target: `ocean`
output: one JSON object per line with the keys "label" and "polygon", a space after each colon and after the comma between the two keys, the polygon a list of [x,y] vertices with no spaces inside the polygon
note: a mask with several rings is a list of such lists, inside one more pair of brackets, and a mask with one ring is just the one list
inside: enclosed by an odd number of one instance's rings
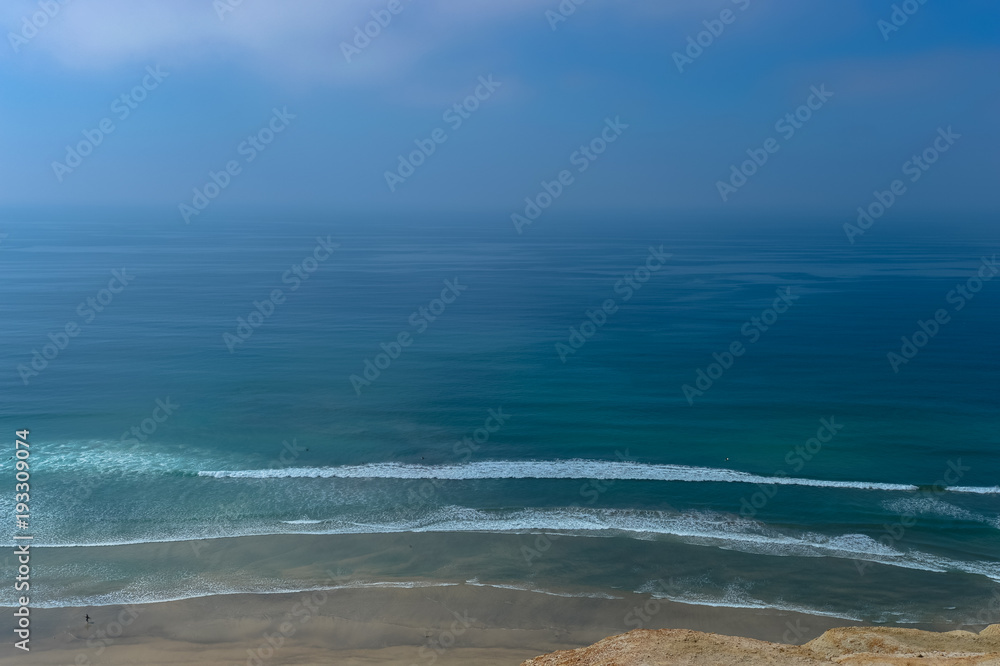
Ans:
{"label": "ocean", "polygon": [[[612,213],[538,220],[519,235],[504,215],[397,216],[236,213],[186,226],[154,214],[84,210],[32,219],[7,216],[0,245],[2,427],[31,432],[33,606],[44,607],[147,602],[232,592],[288,591],[323,586],[325,569],[340,572],[355,585],[497,585],[562,595],[615,596],[627,591],[696,604],[793,609],[868,622],[960,626],[1000,622],[1000,437],[997,433],[1000,280],[993,280],[998,234],[986,224],[956,228],[950,220],[875,228],[849,243],[838,220],[802,219],[771,227],[754,218],[718,224],[678,215],[644,218]],[[0,494],[4,540],[13,544],[14,492]],[[13,587],[4,585],[3,605],[15,606]],[[13,459],[2,470],[13,488]]]}

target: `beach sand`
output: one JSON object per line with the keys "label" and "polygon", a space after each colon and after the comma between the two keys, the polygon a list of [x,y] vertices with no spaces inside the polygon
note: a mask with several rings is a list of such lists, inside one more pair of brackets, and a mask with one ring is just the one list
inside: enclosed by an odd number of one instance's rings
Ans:
{"label": "beach sand", "polygon": [[[623,599],[569,598],[524,591],[465,585],[445,587],[338,589],[323,593],[221,595],[134,606],[39,609],[33,611],[30,663],[40,665],[75,664],[294,664],[511,665],[547,652],[581,647],[626,630],[624,619],[649,600],[648,596],[625,594]],[[777,641],[805,642],[833,627],[851,624],[840,619],[769,610],[720,608],[661,601],[644,626],[648,628],[679,627]],[[0,664],[28,664],[27,655],[8,643],[0,648]],[[90,613],[92,624],[84,624],[84,613]],[[268,645],[267,635],[278,648]]]}
{"label": "beach sand", "polygon": [[[77,548],[47,548],[38,552],[37,588],[33,585],[30,656],[13,647],[13,636],[0,645],[0,665],[125,664],[392,664],[426,666],[457,664],[512,664],[553,651],[579,648],[633,629],[685,629],[801,645],[835,627],[860,625],[842,618],[771,609],[722,607],[658,600],[629,586],[608,587],[616,572],[600,555],[612,540],[561,539],[529,568],[519,549],[526,535],[425,533],[373,535],[288,535]],[[656,563],[684,574],[707,570],[719,563],[704,556],[704,549],[676,545],[665,552],[656,543],[622,541],[618,557],[651,570]],[[61,570],[63,598],[82,600],[79,606],[45,608],[45,583],[52,585]],[[836,584],[838,579],[827,580],[815,569],[813,590]],[[957,628],[943,621],[940,625],[908,624],[915,628],[943,631]],[[259,593],[233,593],[243,585],[261,585],[272,586]],[[156,602],[173,592],[182,599]],[[912,588],[897,590],[901,598],[913,594]],[[134,598],[134,606],[114,604]],[[816,592],[817,606],[825,600]]]}

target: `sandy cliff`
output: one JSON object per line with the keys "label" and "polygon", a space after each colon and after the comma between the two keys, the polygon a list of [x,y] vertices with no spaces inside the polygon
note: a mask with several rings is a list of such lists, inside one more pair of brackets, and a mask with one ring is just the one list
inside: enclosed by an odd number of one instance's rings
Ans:
{"label": "sandy cliff", "polygon": [[832,629],[804,645],[795,646],[679,629],[637,630],[604,639],[589,647],[552,653],[523,662],[522,666],[740,666],[809,666],[819,664],[835,664],[853,666],[1000,666],[1000,625],[991,625],[978,634],[966,631],[939,633],[911,629],[858,627]]}

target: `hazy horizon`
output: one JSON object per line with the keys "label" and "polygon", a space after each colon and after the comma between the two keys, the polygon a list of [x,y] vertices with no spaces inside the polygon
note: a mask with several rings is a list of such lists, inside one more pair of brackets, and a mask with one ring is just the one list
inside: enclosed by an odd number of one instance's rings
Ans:
{"label": "hazy horizon", "polygon": [[[981,72],[995,70],[1000,60],[995,34],[1000,12],[988,2],[923,4],[896,29],[887,31],[894,4],[853,1],[804,6],[770,6],[751,0],[671,3],[637,2],[622,6],[591,0],[556,20],[559,3],[517,2],[456,7],[440,1],[399,4],[397,14],[387,14],[388,1],[331,5],[315,1],[284,5],[183,0],[164,9],[154,2],[57,3],[58,12],[32,20],[40,6],[30,0],[7,3],[0,14],[9,31],[0,55],[0,82],[9,93],[0,108],[9,129],[0,206],[145,204],[186,205],[232,160],[241,168],[198,220],[212,219],[218,206],[269,204],[361,209],[451,207],[514,212],[566,169],[574,177],[552,209],[701,209],[714,212],[822,210],[846,216],[899,178],[908,186],[893,212],[956,208],[994,213],[999,208],[991,191],[1000,160],[996,153],[998,85]],[[950,127],[961,138],[912,184],[903,166]],[[746,183],[724,197],[717,185],[770,138],[778,148]],[[600,135],[608,119],[628,126],[586,167],[574,153]],[[386,178],[420,143],[433,152],[401,182]],[[276,109],[287,126],[256,148],[247,138],[267,127]],[[814,100],[804,123],[785,117],[808,103],[815,89],[832,96]],[[72,157],[87,135],[94,145],[89,156]],[[478,92],[466,111],[453,109]],[[376,33],[366,43],[358,29]]]}

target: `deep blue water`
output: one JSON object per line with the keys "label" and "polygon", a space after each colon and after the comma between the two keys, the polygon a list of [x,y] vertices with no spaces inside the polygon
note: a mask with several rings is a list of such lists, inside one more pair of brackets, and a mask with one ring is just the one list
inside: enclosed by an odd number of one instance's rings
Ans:
{"label": "deep blue water", "polygon": [[[531,545],[527,532],[560,532],[591,557],[619,563],[597,581],[545,569],[537,584],[638,589],[656,576],[635,564],[685,552],[706,570],[687,576],[678,597],[710,603],[811,607],[810,582],[843,592],[820,610],[880,622],[887,614],[960,623],[980,610],[1000,577],[1000,437],[997,433],[1000,279],[968,283],[1000,245],[993,231],[950,232],[947,222],[916,230],[884,228],[849,245],[835,220],[763,231],[752,224],[702,227],[676,219],[561,221],[517,235],[505,222],[475,217],[434,221],[241,217],[200,227],[83,213],[40,222],[8,221],[1,246],[0,423],[8,431],[31,428],[35,547],[135,543],[253,534],[413,532],[502,532]],[[896,373],[887,357],[941,308],[947,321]],[[125,579],[69,594],[67,570],[50,570],[49,605],[127,588]],[[905,588],[899,598],[851,602],[877,578]],[[338,246],[305,280],[292,269],[329,242]],[[282,292],[257,328],[240,326],[276,288]],[[41,369],[50,333],[66,345]],[[116,294],[100,292],[122,270],[130,284]],[[570,333],[590,319],[599,321],[584,344]],[[169,579],[153,597],[178,596]],[[80,333],[63,341],[58,333],[74,322]],[[696,384],[699,369],[716,377],[710,386]],[[821,582],[806,573],[830,565]],[[13,498],[4,493],[0,506],[9,515]],[[87,299],[109,299],[100,313]],[[711,368],[716,353],[730,368]],[[743,355],[726,357],[734,342]]]}

